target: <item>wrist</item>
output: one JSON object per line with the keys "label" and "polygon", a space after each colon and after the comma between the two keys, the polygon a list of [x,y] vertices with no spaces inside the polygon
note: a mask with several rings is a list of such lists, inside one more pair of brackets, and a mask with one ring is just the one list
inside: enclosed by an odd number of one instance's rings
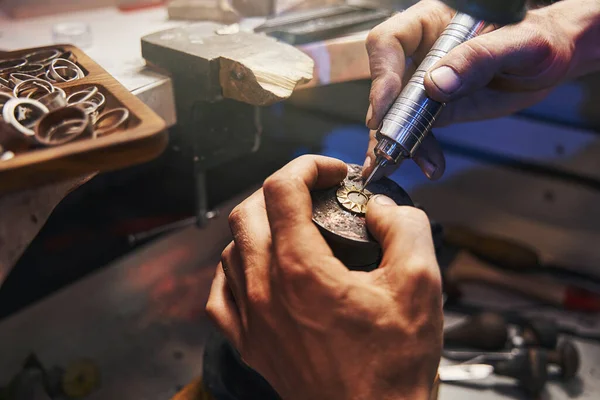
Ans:
{"label": "wrist", "polygon": [[547,7],[546,10],[552,21],[562,27],[558,34],[566,35],[572,47],[572,54],[571,67],[567,75],[568,79],[576,78],[592,72],[600,71],[600,26],[600,1],[596,0],[564,0]]}

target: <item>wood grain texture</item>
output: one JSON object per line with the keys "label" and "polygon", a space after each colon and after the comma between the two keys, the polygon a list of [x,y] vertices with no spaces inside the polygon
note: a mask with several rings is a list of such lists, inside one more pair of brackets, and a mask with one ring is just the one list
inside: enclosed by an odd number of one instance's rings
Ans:
{"label": "wood grain texture", "polygon": [[21,50],[5,54],[5,57],[16,57],[42,48],[60,48],[71,51],[76,55],[79,65],[87,71],[87,75],[82,79],[55,85],[64,89],[67,94],[87,86],[97,86],[107,97],[107,109],[122,106],[130,110],[130,117],[127,128],[97,139],[81,139],[61,146],[32,150],[18,154],[15,158],[0,163],[0,195],[7,193],[51,183],[100,171],[108,171],[147,161],[159,155],[167,145],[166,124],[148,107],[125,88],[102,68],[76,47],[68,45],[56,45],[41,48]]}

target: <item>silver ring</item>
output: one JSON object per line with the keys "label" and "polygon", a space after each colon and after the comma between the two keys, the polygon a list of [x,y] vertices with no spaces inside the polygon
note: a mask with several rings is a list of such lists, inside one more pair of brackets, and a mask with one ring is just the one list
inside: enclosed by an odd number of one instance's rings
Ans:
{"label": "silver ring", "polygon": [[11,93],[7,92],[0,91],[0,117],[2,117],[3,118],[1,114],[4,106],[7,102],[14,98]]}
{"label": "silver ring", "polygon": [[47,94],[41,97],[37,100],[48,108],[49,111],[52,111],[56,109],[66,107],[67,103],[64,96],[64,92],[62,93],[57,90]]}
{"label": "silver ring", "polygon": [[0,90],[3,91],[8,91],[12,92],[12,83],[8,80],[2,77],[0,77]]}
{"label": "silver ring", "polygon": [[59,132],[60,129],[66,128],[66,132],[65,132],[63,137],[54,141],[51,145],[56,145],[63,144],[79,136],[86,128],[78,129],[90,122],[88,121],[73,119],[69,120],[65,120],[54,126],[50,128],[46,136],[48,141],[52,141],[55,134]]}
{"label": "silver ring", "polygon": [[[83,78],[85,75],[81,69],[77,65],[70,61],[65,59],[58,58],[53,60],[50,64],[48,72],[51,77],[58,82],[67,82]],[[75,71],[76,75],[75,77],[67,79],[60,75],[56,70],[58,66],[63,66],[70,70]]]}
{"label": "silver ring", "polygon": [[[14,98],[5,103],[2,112],[4,120],[25,136],[30,137],[34,135],[35,131],[30,127],[34,126],[37,121],[49,112],[48,108],[37,100],[29,99],[20,99]],[[27,118],[25,111],[21,111],[18,106],[28,105],[30,109],[37,109],[41,114],[38,118],[34,119],[30,124],[24,125],[21,121],[25,118]],[[22,117],[14,115],[18,111],[23,114]]]}
{"label": "silver ring", "polygon": [[18,72],[14,72],[9,75],[9,81],[16,85],[20,82],[25,80],[36,79],[36,77],[35,76],[24,73]]}
{"label": "silver ring", "polygon": [[57,49],[47,49],[43,50],[39,50],[28,54],[23,57],[28,62],[33,64],[37,64],[48,65],[51,61],[55,59],[61,55],[61,51]]}
{"label": "silver ring", "polygon": [[[115,108],[110,110],[103,113],[99,116],[94,124],[94,132],[93,137],[96,138],[105,135],[114,131],[123,125],[129,118],[129,110],[125,108]],[[102,121],[116,114],[118,115],[120,112],[121,116],[113,124],[103,128],[100,126]]]}
{"label": "silver ring", "polygon": [[62,97],[66,99],[66,95],[65,91],[61,88],[57,87],[54,87],[54,89],[55,91],[60,93]]}
{"label": "silver ring", "polygon": [[37,76],[45,71],[44,65],[40,64],[27,64],[19,68],[18,72],[32,75]]}
{"label": "silver ring", "polygon": [[[67,81],[58,81],[51,77],[50,74],[50,70],[48,70],[41,74],[44,77],[41,79],[44,79],[49,82],[54,84],[56,83],[69,82]],[[54,68],[57,72],[61,70],[73,71],[74,72],[70,67],[64,66],[59,66]],[[75,75],[74,77],[70,80],[75,80]]]}
{"label": "silver ring", "polygon": [[55,88],[52,84],[42,79],[36,78],[24,80],[15,85],[13,92],[14,97],[20,97],[23,92],[28,89],[32,89],[33,88],[28,86],[33,86],[39,88],[43,88],[49,93],[54,92]]}
{"label": "silver ring", "polygon": [[17,59],[12,59],[0,61],[0,73],[9,73],[17,71],[19,68],[27,64],[28,61],[24,58],[21,58]]}
{"label": "silver ring", "polygon": [[69,107],[77,107],[82,108],[87,115],[91,115],[95,112],[96,112],[99,106],[95,103],[90,101],[84,101],[75,103],[72,104],[68,104]]}
{"label": "silver ring", "polygon": [[75,107],[68,107],[52,111],[45,115],[36,125],[34,139],[36,143],[47,146],[54,146],[66,143],[75,139],[83,135],[91,137],[93,128],[90,119],[81,108]]}
{"label": "silver ring", "polygon": [[[92,86],[85,89],[75,92],[68,96],[66,100],[69,105],[90,100],[98,91],[98,89],[96,86]],[[75,99],[79,96],[84,96],[79,99]]]}

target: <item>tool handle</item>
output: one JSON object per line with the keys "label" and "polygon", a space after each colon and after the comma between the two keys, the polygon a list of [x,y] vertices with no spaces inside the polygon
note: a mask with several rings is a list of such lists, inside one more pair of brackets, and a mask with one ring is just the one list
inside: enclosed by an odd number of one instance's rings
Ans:
{"label": "tool handle", "polygon": [[485,26],[484,21],[478,20],[464,13],[457,13],[430,50],[400,94],[384,118],[378,134],[386,136],[399,144],[403,149],[406,157],[411,157],[430,130],[444,104],[434,101],[427,96],[424,84],[425,75],[432,66],[455,47],[477,35]]}
{"label": "tool handle", "polygon": [[464,283],[476,283],[485,284],[512,291],[527,297],[536,299],[546,303],[563,308],[567,289],[565,285],[556,282],[543,280],[538,277],[534,277],[521,274],[504,271],[493,267],[467,252],[461,251],[446,271],[445,276],[448,282],[454,285],[460,285]]}
{"label": "tool handle", "polygon": [[473,254],[497,266],[514,270],[515,272],[534,271],[543,271],[537,252],[529,246],[507,238],[483,234],[476,231],[465,226],[457,225],[444,225],[444,241],[449,244],[467,250]]}

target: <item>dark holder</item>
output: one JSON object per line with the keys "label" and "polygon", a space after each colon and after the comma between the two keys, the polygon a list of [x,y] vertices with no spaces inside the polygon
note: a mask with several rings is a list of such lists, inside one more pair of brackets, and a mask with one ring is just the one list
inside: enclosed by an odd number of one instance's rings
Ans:
{"label": "dark holder", "polygon": [[[364,215],[345,210],[338,202],[336,194],[338,186],[328,189],[312,192],[313,210],[313,220],[320,230],[336,257],[350,269],[367,271],[377,268],[381,259],[381,247],[368,233]],[[263,377],[242,362],[237,352],[219,332],[213,331],[210,335],[206,344],[203,362],[203,381],[207,389],[216,400],[274,400],[280,398]],[[413,206],[413,202],[405,191],[391,179],[385,178],[370,184],[367,188],[373,195],[382,194],[391,198],[401,205]],[[343,184],[347,186],[362,186],[361,167],[349,163],[347,176]],[[432,229],[435,236],[442,233],[436,224]]]}

